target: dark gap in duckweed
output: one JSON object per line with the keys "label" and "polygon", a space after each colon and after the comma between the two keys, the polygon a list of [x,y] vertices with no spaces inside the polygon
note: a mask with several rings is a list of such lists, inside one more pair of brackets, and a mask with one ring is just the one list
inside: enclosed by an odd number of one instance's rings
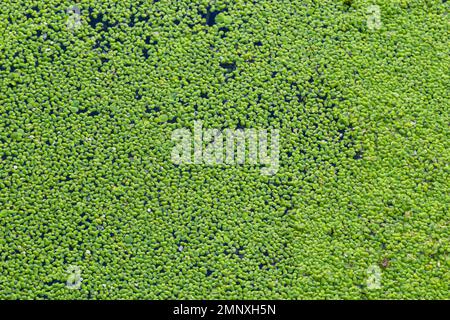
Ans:
{"label": "dark gap in duckweed", "polygon": [[222,10],[215,10],[211,11],[211,7],[209,4],[206,9],[206,13],[204,12],[199,11],[199,13],[204,20],[205,18],[206,25],[211,26],[215,25],[217,23],[215,20],[216,16],[221,13],[227,11],[227,9],[226,8]]}
{"label": "dark gap in duckweed", "polygon": [[167,121],[167,123],[169,123],[173,124],[177,122],[178,116],[176,116]]}
{"label": "dark gap in duckweed", "polygon": [[237,68],[236,62],[222,62],[221,64],[220,62],[220,67],[224,68],[226,71],[227,72],[232,72],[236,70]]}
{"label": "dark gap in duckweed", "polygon": [[82,114],[88,112],[89,109],[88,108],[84,108],[82,109],[78,109],[76,112],[76,114],[79,114],[77,115]]}
{"label": "dark gap in duckweed", "polygon": [[88,13],[88,17],[87,21],[89,26],[94,29],[96,29],[98,24],[101,24],[103,30],[105,31],[112,25],[109,25],[107,21],[103,21],[104,15],[104,14],[100,12],[101,13],[94,14],[94,12],[92,8],[89,8]]}
{"label": "dark gap in duckweed", "polygon": [[353,157],[354,160],[359,160],[363,158],[363,151],[359,150],[360,151],[357,151],[355,155]]}
{"label": "dark gap in duckweed", "polygon": [[136,100],[140,100],[142,99],[142,95],[137,88],[135,91],[135,98]]}
{"label": "dark gap in duckweed", "polygon": [[65,44],[60,42],[59,45],[62,50],[62,51],[66,51],[67,47]]}
{"label": "dark gap in duckweed", "polygon": [[100,57],[100,60],[102,64],[105,64],[109,62],[111,60],[108,58],[104,57]]}
{"label": "dark gap in duckweed", "polygon": [[221,35],[222,40],[223,39],[226,38],[226,33],[230,31],[231,30],[227,27],[220,27],[218,30]]}
{"label": "dark gap in duckweed", "polygon": [[109,41],[105,41],[105,37],[102,35],[101,39],[97,40],[93,47],[94,51],[96,49],[100,49],[100,52],[102,52],[106,53],[110,51],[111,50],[111,46]]}
{"label": "dark gap in duckweed", "polygon": [[147,48],[143,48],[142,50],[144,58],[147,59],[149,58],[149,50]]}

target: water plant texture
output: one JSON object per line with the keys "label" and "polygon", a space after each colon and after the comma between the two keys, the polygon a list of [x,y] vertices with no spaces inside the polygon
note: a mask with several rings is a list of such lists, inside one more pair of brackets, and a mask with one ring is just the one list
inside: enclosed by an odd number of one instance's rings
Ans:
{"label": "water plant texture", "polygon": [[[118,1],[2,0],[0,6],[0,299],[306,299],[450,299],[449,114],[450,61],[449,4],[446,0],[200,0]],[[201,121],[204,129],[233,130],[251,128],[279,132],[279,157],[275,174],[261,174],[261,162],[232,164],[174,163],[172,133],[179,128],[193,133],[195,121]]]}

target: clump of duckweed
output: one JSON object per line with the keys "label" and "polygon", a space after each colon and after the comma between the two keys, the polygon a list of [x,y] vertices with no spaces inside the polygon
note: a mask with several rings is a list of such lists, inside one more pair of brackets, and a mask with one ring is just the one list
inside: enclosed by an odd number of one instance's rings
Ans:
{"label": "clump of duckweed", "polygon": [[[128,2],[87,0],[80,2],[19,0],[2,3],[0,19],[0,299],[160,299],[179,298],[208,299],[448,299],[450,245],[448,176],[449,150],[449,73],[448,19],[449,1],[332,1],[196,1],[176,0]],[[182,127],[191,132],[197,119],[207,128],[232,129],[278,129],[280,134],[279,172],[263,177],[258,164],[230,165],[178,165],[171,162],[171,132]],[[66,274],[66,266],[77,264],[85,281],[76,273]],[[366,269],[373,264],[382,276],[381,282]],[[377,5],[377,11],[367,11],[370,5]]]}

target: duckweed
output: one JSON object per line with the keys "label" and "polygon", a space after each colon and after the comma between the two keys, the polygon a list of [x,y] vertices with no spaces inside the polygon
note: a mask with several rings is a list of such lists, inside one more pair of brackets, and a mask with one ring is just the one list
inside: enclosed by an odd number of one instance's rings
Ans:
{"label": "duckweed", "polygon": [[[450,299],[449,188],[449,65],[448,1],[337,0],[248,1],[210,0],[113,1],[3,0],[0,6],[0,299],[376,299]],[[205,128],[234,129],[278,129],[281,137],[279,169],[275,175],[261,176],[259,164],[228,165],[176,164],[171,162],[171,132],[184,127],[191,133],[197,119]],[[367,268],[381,265],[376,287]],[[79,267],[76,272],[66,273],[70,265]]]}

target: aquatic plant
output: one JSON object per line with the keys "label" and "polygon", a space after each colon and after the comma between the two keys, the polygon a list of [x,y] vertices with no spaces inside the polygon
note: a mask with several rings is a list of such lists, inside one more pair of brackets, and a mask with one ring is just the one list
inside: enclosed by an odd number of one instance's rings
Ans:
{"label": "aquatic plant", "polygon": [[[174,0],[124,2],[116,1],[3,0],[0,12],[0,299],[156,299],[179,298],[212,299],[331,299],[450,298],[449,195],[449,57],[448,20],[449,2],[437,0],[272,1]],[[204,128],[251,128],[280,130],[279,172],[271,176],[261,176],[259,164],[208,166],[191,164],[177,165],[171,162],[172,132],[183,127],[192,132],[195,120],[203,121]],[[66,286],[80,283],[80,277],[66,273],[70,264],[81,268],[83,283],[74,291]],[[366,271],[373,266],[381,278],[379,287]],[[379,9],[367,12],[375,4]]]}

